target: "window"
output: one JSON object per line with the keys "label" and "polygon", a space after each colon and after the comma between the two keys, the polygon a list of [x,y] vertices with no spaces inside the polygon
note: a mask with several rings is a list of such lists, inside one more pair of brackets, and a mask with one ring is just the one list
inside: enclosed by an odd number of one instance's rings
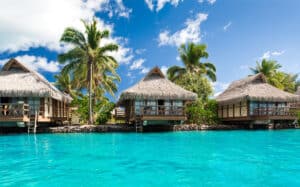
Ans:
{"label": "window", "polygon": [[40,98],[34,97],[28,99],[28,103],[30,108],[30,111],[31,115],[34,115],[36,110],[37,111],[38,111],[40,106]]}
{"label": "window", "polygon": [[145,101],[143,100],[135,100],[135,114],[137,115],[141,115],[141,111],[143,106],[144,106]]}
{"label": "window", "polygon": [[144,112],[149,115],[156,115],[157,113],[157,101],[155,100],[147,100],[145,110]]}
{"label": "window", "polygon": [[267,109],[268,103],[264,102],[261,102],[259,105],[260,111],[260,115],[267,115]]}
{"label": "window", "polygon": [[268,105],[268,115],[275,115],[276,113],[276,106],[274,102],[269,102]]}
{"label": "window", "polygon": [[250,115],[258,115],[258,102],[254,101],[251,101],[250,104]]}
{"label": "window", "polygon": [[172,112],[176,115],[183,115],[183,102],[180,100],[174,100],[173,103],[173,107],[172,107],[174,112]]}

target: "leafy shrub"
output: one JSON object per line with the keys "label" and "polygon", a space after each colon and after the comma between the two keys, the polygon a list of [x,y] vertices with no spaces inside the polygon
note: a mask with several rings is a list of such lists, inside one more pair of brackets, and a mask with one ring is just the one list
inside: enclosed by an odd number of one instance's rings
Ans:
{"label": "leafy shrub", "polygon": [[209,100],[205,102],[204,102],[199,99],[197,101],[187,106],[186,111],[188,117],[188,121],[189,123],[200,124],[209,124],[207,125],[217,124],[219,120],[218,121],[217,110],[217,102],[214,100]]}
{"label": "leafy shrub", "polygon": [[207,101],[210,95],[212,95],[213,91],[212,85],[206,77],[197,76],[194,74],[184,74],[181,78],[175,81],[176,84],[184,88],[197,94],[199,99],[200,99],[203,101]]}
{"label": "leafy shrub", "polygon": [[298,121],[298,125],[300,125],[300,111],[297,112]]}
{"label": "leafy shrub", "polygon": [[111,112],[114,108],[115,107],[114,103],[110,102],[107,102],[102,104],[97,112],[97,115],[96,124],[105,124],[110,118],[111,120]]}
{"label": "leafy shrub", "polygon": [[[111,117],[111,112],[113,109],[115,105],[106,98],[102,98],[101,100],[97,101],[97,103],[93,105],[94,119],[96,119],[96,124],[103,124],[107,122]],[[88,104],[88,96],[84,96],[82,97],[78,97],[73,100],[72,105],[78,107],[77,111],[75,111],[79,116],[81,121],[83,122],[87,122],[88,120],[89,115]]]}

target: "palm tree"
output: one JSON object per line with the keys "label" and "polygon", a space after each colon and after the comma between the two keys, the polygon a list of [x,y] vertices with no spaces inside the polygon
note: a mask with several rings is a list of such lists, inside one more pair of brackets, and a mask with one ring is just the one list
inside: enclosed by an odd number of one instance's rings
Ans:
{"label": "palm tree", "polygon": [[257,63],[256,67],[252,68],[250,68],[253,73],[255,74],[260,73],[264,74],[267,79],[268,83],[282,90],[293,93],[296,91],[297,87],[297,82],[298,74],[291,74],[280,71],[278,70],[282,67],[277,61],[264,59],[260,62],[255,62]]}
{"label": "palm tree", "polygon": [[208,54],[206,50],[207,46],[203,44],[199,44],[189,43],[187,44],[182,44],[179,49],[180,57],[184,65],[184,67],[177,66],[173,66],[169,68],[167,72],[168,76],[168,77],[171,81],[175,81],[179,79],[183,75],[187,73],[195,74],[201,76],[201,75],[205,75],[210,79],[213,81],[216,81],[216,70],[215,66],[211,63],[208,62],[204,63],[200,62],[201,58],[208,58]]}
{"label": "palm tree", "polygon": [[77,95],[75,90],[74,89],[73,85],[74,85],[71,80],[70,75],[65,73],[62,73],[54,76],[56,80],[55,85],[59,90],[68,94],[72,97],[74,98]]}
{"label": "palm tree", "polygon": [[62,70],[62,73],[72,73],[74,78],[79,83],[77,86],[82,89],[87,89],[89,96],[89,124],[93,124],[93,108],[92,110],[93,94],[97,91],[99,86],[104,89],[103,92],[108,90],[111,94],[116,88],[115,83],[112,81],[120,79],[117,74],[115,69],[118,67],[117,61],[111,56],[107,54],[107,52],[116,51],[119,47],[115,44],[110,44],[102,45],[101,41],[105,38],[109,38],[109,31],[106,30],[102,31],[98,30],[97,26],[97,22],[95,19],[90,23],[83,21],[85,28],[85,33],[80,32],[74,28],[66,28],[60,40],[60,41],[64,43],[71,44],[73,48],[65,53],[59,55],[58,57],[59,63],[66,64]]}
{"label": "palm tree", "polygon": [[250,68],[251,71],[255,74],[261,73],[265,75],[267,78],[271,78],[281,67],[281,65],[276,62],[278,61],[264,59],[260,62],[256,62],[256,64],[257,64],[255,68]]}

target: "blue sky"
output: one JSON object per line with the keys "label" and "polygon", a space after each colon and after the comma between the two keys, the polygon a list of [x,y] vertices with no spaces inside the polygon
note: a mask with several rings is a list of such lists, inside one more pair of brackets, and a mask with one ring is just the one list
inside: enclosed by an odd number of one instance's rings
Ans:
{"label": "blue sky", "polygon": [[123,81],[119,83],[119,91],[116,95],[141,79],[150,68],[158,66],[164,70],[173,65],[182,65],[178,58],[178,45],[184,42],[190,41],[207,44],[210,57],[206,61],[213,62],[217,68],[217,81],[214,85],[216,94],[225,89],[231,81],[250,75],[249,66],[255,66],[255,62],[263,57],[276,60],[283,65],[283,70],[293,73],[300,73],[300,44],[300,13],[298,9],[300,5],[300,1],[294,0],[212,0],[96,0],[75,0],[64,2],[57,0],[29,0],[21,2],[17,0],[0,2],[0,66],[10,58],[15,57],[32,68],[37,70],[45,76],[50,81],[54,81],[53,75],[58,73],[61,67],[57,62],[56,55],[69,47],[60,45],[58,41],[65,27],[70,26],[82,29],[81,19],[91,19],[94,15],[99,20],[101,29],[105,28],[111,31],[112,37],[105,42],[116,42],[120,44],[120,50],[113,54],[120,63],[118,71]]}

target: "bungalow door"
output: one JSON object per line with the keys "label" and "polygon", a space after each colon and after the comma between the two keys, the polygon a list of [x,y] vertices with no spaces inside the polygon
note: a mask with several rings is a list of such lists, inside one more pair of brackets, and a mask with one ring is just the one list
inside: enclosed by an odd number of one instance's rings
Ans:
{"label": "bungalow door", "polygon": [[28,99],[28,102],[30,110],[30,115],[33,116],[34,116],[36,111],[39,112],[40,106],[40,98],[36,97],[32,97]]}
{"label": "bungalow door", "polygon": [[164,102],[165,104],[164,100],[158,100],[158,115],[164,115],[165,109],[165,107]]}

